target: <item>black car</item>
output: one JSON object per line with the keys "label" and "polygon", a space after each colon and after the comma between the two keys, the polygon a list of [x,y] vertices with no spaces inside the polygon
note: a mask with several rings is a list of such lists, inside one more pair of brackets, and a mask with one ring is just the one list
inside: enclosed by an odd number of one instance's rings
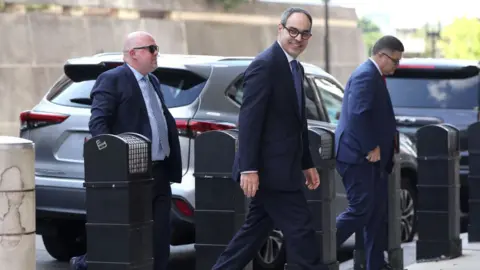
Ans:
{"label": "black car", "polygon": [[471,124],[480,120],[479,106],[480,102],[480,63],[477,61],[413,58],[412,59],[402,59],[397,70],[392,76],[388,76],[386,80],[396,117],[398,130],[407,135],[415,142],[416,138],[416,132],[420,127],[431,124],[445,123],[453,125],[460,130],[460,137],[461,157],[460,161],[461,203],[462,220],[465,221],[469,210],[468,201],[468,185],[467,181],[468,175],[467,128]]}

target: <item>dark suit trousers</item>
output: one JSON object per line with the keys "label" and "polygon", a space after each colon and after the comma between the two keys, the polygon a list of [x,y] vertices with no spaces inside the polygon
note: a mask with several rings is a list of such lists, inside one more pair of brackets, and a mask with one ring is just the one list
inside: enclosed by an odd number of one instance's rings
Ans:
{"label": "dark suit trousers", "polygon": [[167,269],[170,252],[170,239],[171,229],[170,221],[171,199],[171,187],[166,172],[167,168],[163,162],[161,162],[152,167],[152,171],[154,179],[154,184],[152,196],[153,196],[153,218],[154,222],[153,229],[153,246],[154,266],[154,270],[165,270]]}
{"label": "dark suit trousers", "polygon": [[221,254],[213,268],[216,270],[241,270],[253,259],[255,255],[267,238],[272,229],[277,228],[281,230],[285,238],[287,259],[288,265],[292,264],[303,270],[317,270],[321,269],[319,254],[319,247],[315,238],[311,216],[304,194],[301,190],[290,192],[284,192],[262,189],[257,192],[256,196],[252,199],[246,219],[245,223],[230,242],[225,251]]}
{"label": "dark suit trousers", "polygon": [[367,270],[380,270],[385,263],[383,252],[386,248],[387,240],[387,228],[386,224],[387,214],[387,199],[388,175],[380,170],[378,164],[366,163],[357,165],[337,164],[340,174],[343,175],[343,182],[346,190],[349,206],[346,211],[339,215],[336,220],[337,232],[337,245],[339,246],[345,242],[351,235],[357,231],[364,230],[364,241],[366,254]]}

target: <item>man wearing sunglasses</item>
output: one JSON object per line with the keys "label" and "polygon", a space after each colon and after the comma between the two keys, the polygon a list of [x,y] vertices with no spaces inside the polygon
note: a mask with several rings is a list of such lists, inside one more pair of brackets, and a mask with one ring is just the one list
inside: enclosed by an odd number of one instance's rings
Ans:
{"label": "man wearing sunglasses", "polygon": [[[154,180],[152,196],[153,223],[153,242],[154,270],[166,270],[170,251],[170,232],[171,182],[181,182],[182,170],[179,140],[175,121],[165,104],[158,79],[152,73],[157,67],[157,61],[158,47],[154,39],[148,32],[133,32],[128,35],[124,44],[124,58],[125,64],[105,72],[98,77],[91,93],[92,105],[89,125],[90,133],[94,136],[102,134],[118,134],[128,132],[132,132],[144,135],[151,140],[152,160],[152,172]],[[86,255],[72,258],[71,263],[72,269],[86,269]]]}
{"label": "man wearing sunglasses", "polygon": [[335,135],[337,170],[341,176],[346,190],[349,206],[346,211],[337,217],[337,243],[339,247],[355,232],[364,231],[364,236],[367,266],[367,270],[375,270],[392,269],[385,261],[383,253],[386,249],[387,241],[386,225],[387,213],[387,179],[392,170],[395,141],[396,125],[392,104],[383,76],[393,74],[397,67],[404,51],[403,44],[396,38],[392,36],[384,36],[377,41],[372,50],[372,57],[355,70],[347,83],[340,118]]}
{"label": "man wearing sunglasses", "polygon": [[246,196],[252,198],[248,214],[244,224],[218,259],[213,269],[243,269],[254,256],[274,228],[280,229],[286,237],[287,263],[285,269],[317,270],[326,269],[321,264],[319,247],[316,240],[311,217],[303,191],[305,185],[310,189],[316,189],[320,183],[318,172],[314,167],[310,153],[307,126],[303,85],[304,71],[297,58],[306,48],[311,37],[312,17],[307,11],[299,8],[289,8],[284,12],[278,25],[277,41],[254,59],[244,73],[244,94],[239,116],[239,142],[233,168],[233,178],[238,181]]}

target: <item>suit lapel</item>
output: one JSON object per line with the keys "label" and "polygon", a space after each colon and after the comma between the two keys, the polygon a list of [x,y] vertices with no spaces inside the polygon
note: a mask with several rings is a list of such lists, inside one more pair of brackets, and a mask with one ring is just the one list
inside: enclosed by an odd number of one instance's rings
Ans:
{"label": "suit lapel", "polygon": [[124,64],[124,67],[126,75],[128,79],[128,82],[131,84],[132,94],[135,98],[135,99],[139,101],[140,109],[148,118],[148,114],[144,98],[143,97],[139,84],[135,76],[128,66],[126,65],[128,64]]}
{"label": "suit lapel", "polygon": [[[288,89],[287,93],[290,97],[291,103],[298,118],[301,120],[300,110],[298,106],[295,84],[293,79],[293,75],[287,58],[283,50],[276,40],[273,45],[274,54],[275,54],[280,72],[278,78],[283,78],[286,82],[284,83],[288,86],[287,89]],[[303,93],[303,81],[301,85]],[[303,100],[302,103],[303,105]]]}

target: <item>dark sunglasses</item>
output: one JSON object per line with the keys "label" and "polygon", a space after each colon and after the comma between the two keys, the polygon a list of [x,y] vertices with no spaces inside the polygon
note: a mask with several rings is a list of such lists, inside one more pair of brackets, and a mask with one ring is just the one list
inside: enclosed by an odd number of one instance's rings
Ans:
{"label": "dark sunglasses", "polygon": [[133,49],[137,50],[142,49],[148,49],[149,52],[153,54],[154,53],[158,51],[159,49],[160,48],[156,45],[147,45],[149,46],[134,47]]}
{"label": "dark sunglasses", "polygon": [[297,29],[293,27],[288,28],[283,24],[282,23],[283,28],[287,30],[289,34],[292,38],[296,38],[300,33],[303,40],[308,40],[312,35],[310,31],[308,30],[301,32]]}
{"label": "dark sunglasses", "polygon": [[385,53],[383,53],[381,54],[389,58],[396,66],[399,65],[400,60],[396,59],[393,58]]}

